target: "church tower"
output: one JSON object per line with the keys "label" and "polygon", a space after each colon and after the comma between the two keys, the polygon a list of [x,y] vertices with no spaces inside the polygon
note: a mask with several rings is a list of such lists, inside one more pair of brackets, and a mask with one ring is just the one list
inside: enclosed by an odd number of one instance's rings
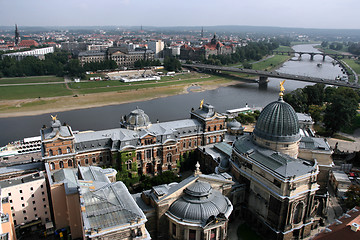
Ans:
{"label": "church tower", "polygon": [[17,46],[20,42],[20,33],[19,35],[17,24],[15,24],[15,46]]}

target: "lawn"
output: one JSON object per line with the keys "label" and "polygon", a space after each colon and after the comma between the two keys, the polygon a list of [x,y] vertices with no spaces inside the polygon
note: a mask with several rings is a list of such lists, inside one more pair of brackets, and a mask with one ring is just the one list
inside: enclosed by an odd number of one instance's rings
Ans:
{"label": "lawn", "polygon": [[285,52],[290,51],[290,52],[294,51],[291,47],[287,46],[280,46],[277,48],[273,50],[276,51],[287,51]]}
{"label": "lawn", "polygon": [[252,69],[257,70],[270,70],[276,67],[277,67],[289,59],[292,56],[284,55],[274,55],[274,56],[263,61],[256,63],[252,64]]}
{"label": "lawn", "polygon": [[240,225],[238,229],[237,228],[237,233],[238,239],[245,240],[260,240],[262,239],[257,233],[252,230],[250,226],[249,226],[245,223],[241,225]]}
{"label": "lawn", "polygon": [[359,64],[353,59],[341,59],[345,62],[353,69],[356,73],[357,74],[359,75],[360,73],[360,64]]}
{"label": "lawn", "polygon": [[26,99],[30,98],[49,97],[72,95],[72,91],[66,89],[65,84],[50,84],[48,85],[39,85],[17,86],[6,86],[0,87],[0,100]]}
{"label": "lawn", "polygon": [[26,77],[8,78],[0,78],[0,84],[13,84],[30,83],[35,83],[54,82],[64,82],[64,78],[63,77],[49,76],[34,76],[32,77]]}

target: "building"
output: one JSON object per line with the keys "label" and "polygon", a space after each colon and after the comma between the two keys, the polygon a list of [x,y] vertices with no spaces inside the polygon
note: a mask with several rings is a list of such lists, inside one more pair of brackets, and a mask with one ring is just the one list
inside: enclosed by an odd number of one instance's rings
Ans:
{"label": "building", "polygon": [[211,41],[200,47],[189,47],[191,46],[185,44],[181,47],[180,52],[180,59],[189,60],[197,60],[206,59],[211,55],[226,55],[234,53],[236,49],[234,45],[225,45],[218,40],[216,34],[214,34],[213,39],[212,37]]}
{"label": "building", "polygon": [[154,53],[155,58],[159,58],[162,57],[162,52],[164,48],[164,42],[161,40],[157,40],[159,41],[151,41],[147,43],[148,45],[148,49],[152,50]]}
{"label": "building", "polygon": [[36,47],[40,45],[34,40],[30,40],[30,39],[28,40],[21,40],[20,44],[19,42],[17,46],[23,48],[25,48]]}
{"label": "building", "polygon": [[345,197],[345,194],[348,189],[352,184],[352,182],[349,178],[349,177],[345,172],[340,170],[341,169],[332,169],[332,170],[330,173],[329,182],[331,186],[334,190],[337,196],[341,198]]}
{"label": "building", "polygon": [[105,60],[106,58],[106,54],[105,52],[95,51],[87,51],[85,52],[80,52],[78,56],[78,58],[82,66],[86,63],[99,62],[101,62]]}
{"label": "building", "polygon": [[47,169],[54,213],[54,220],[57,229],[70,227],[71,238],[94,239],[104,240],[111,239],[151,239],[145,227],[146,219],[145,215],[137,205],[125,186],[122,182],[114,182],[116,173],[115,169],[102,169],[98,167],[83,167],[62,169],[51,172],[47,164]]}
{"label": "building", "polygon": [[45,175],[41,172],[32,173],[10,178],[0,181],[1,193],[3,197],[7,196],[10,204],[11,212],[14,224],[16,226],[22,225],[24,229],[27,225],[31,226],[34,225],[45,226],[45,223],[52,222],[47,188]]}
{"label": "building", "polygon": [[74,134],[70,126],[61,124],[57,118],[54,116],[50,127],[42,128],[40,132],[42,143],[42,157],[45,162],[49,164],[51,171],[63,168],[77,168],[78,166],[103,165],[114,165],[120,163],[122,170],[130,172],[132,176],[145,174],[152,175],[156,175],[167,170],[173,170],[177,171],[177,164],[181,155],[187,152],[194,151],[198,146],[202,146],[223,141],[226,130],[225,125],[225,116],[216,112],[213,106],[209,104],[203,104],[199,109],[191,111],[191,119],[187,119],[160,123],[151,123],[149,117],[140,109],[136,109],[121,119],[121,128],[91,132],[82,132]]}
{"label": "building", "polygon": [[206,175],[201,173],[199,163],[197,163],[195,173],[179,183],[173,183],[156,186],[151,189],[138,194],[133,195],[139,205],[145,213],[148,219],[147,227],[152,236],[156,236],[156,239],[175,239],[180,240],[185,239],[190,240],[209,239],[227,239],[227,230],[229,217],[232,212],[233,208],[229,199],[223,195],[228,195],[234,182],[228,174],[214,174]]}
{"label": "building", "polygon": [[18,239],[16,237],[14,224],[12,214],[11,207],[9,201],[9,197],[7,196],[2,196],[0,193],[1,198],[0,207],[0,239],[8,240],[14,240]]}
{"label": "building", "polygon": [[2,55],[2,59],[7,56],[16,58],[16,60],[21,60],[26,57],[28,56],[32,56],[36,57],[40,59],[44,59],[46,54],[55,52],[54,51],[54,47],[48,47],[44,48],[41,48],[27,51],[21,52],[17,52],[5,54]]}
{"label": "building", "polygon": [[342,239],[351,240],[360,239],[360,207],[357,206],[352,209],[348,211],[342,216],[338,219],[336,219],[334,223],[328,226],[320,233],[313,238],[313,240],[335,240]]}
{"label": "building", "polygon": [[124,67],[129,68],[134,67],[134,63],[137,61],[142,60],[154,60],[154,53],[152,50],[148,50],[144,49],[144,50],[135,51],[129,50],[125,48],[119,48],[113,47],[115,48],[108,48],[107,53],[107,58],[116,62],[119,67]]}

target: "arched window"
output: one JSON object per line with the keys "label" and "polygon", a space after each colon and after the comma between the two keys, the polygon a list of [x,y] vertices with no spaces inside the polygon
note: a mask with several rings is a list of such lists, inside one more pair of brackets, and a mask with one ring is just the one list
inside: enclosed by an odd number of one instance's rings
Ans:
{"label": "arched window", "polygon": [[93,164],[94,163],[96,163],[96,158],[94,156],[92,159]]}
{"label": "arched window", "polygon": [[208,131],[211,131],[210,125],[208,128]]}
{"label": "arched window", "polygon": [[220,126],[220,130],[222,130],[223,126],[221,124]]}
{"label": "arched window", "polygon": [[52,161],[50,164],[50,170],[54,170],[55,169],[55,165]]}
{"label": "arched window", "polygon": [[86,160],[85,158],[85,164],[88,164],[89,163],[87,158]]}
{"label": "arched window", "polygon": [[169,153],[167,155],[167,162],[172,162],[172,155],[173,154]]}
{"label": "arched window", "polygon": [[142,155],[141,152],[138,152],[137,155],[137,160],[141,160],[142,159]]}
{"label": "arched window", "polygon": [[72,167],[73,165],[72,160],[68,160],[68,167]]}
{"label": "arched window", "polygon": [[132,166],[132,161],[130,160],[126,161],[125,163],[127,170],[131,170]]}
{"label": "arched window", "polygon": [[157,157],[161,157],[162,153],[161,155],[161,149],[159,147],[157,150]]}
{"label": "arched window", "polygon": [[49,149],[49,156],[53,156],[53,152],[52,149]]}
{"label": "arched window", "polygon": [[303,207],[304,206],[302,202],[299,203],[295,206],[293,218],[293,223],[296,224],[300,223],[302,219]]}
{"label": "arched window", "polygon": [[59,164],[60,168],[64,168],[64,164],[63,161],[60,161]]}
{"label": "arched window", "polygon": [[58,150],[58,155],[61,155],[62,153],[62,151],[60,147]]}
{"label": "arched window", "polygon": [[217,129],[216,125],[215,127],[214,125],[214,131],[218,130]]}
{"label": "arched window", "polygon": [[67,153],[71,153],[71,151],[70,147],[67,147]]}
{"label": "arched window", "polygon": [[216,143],[217,137],[215,135],[213,138],[213,142]]}

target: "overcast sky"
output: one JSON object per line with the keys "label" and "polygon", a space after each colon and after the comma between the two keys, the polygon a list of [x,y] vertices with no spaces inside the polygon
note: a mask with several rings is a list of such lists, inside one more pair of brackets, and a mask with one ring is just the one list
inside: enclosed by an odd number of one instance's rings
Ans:
{"label": "overcast sky", "polygon": [[0,0],[0,26],[7,26],[17,24],[21,26],[102,26],[106,25],[125,26],[204,26],[227,25],[268,26],[289,27],[316,28],[360,29],[359,15],[360,11],[360,0],[215,0],[114,0]]}

